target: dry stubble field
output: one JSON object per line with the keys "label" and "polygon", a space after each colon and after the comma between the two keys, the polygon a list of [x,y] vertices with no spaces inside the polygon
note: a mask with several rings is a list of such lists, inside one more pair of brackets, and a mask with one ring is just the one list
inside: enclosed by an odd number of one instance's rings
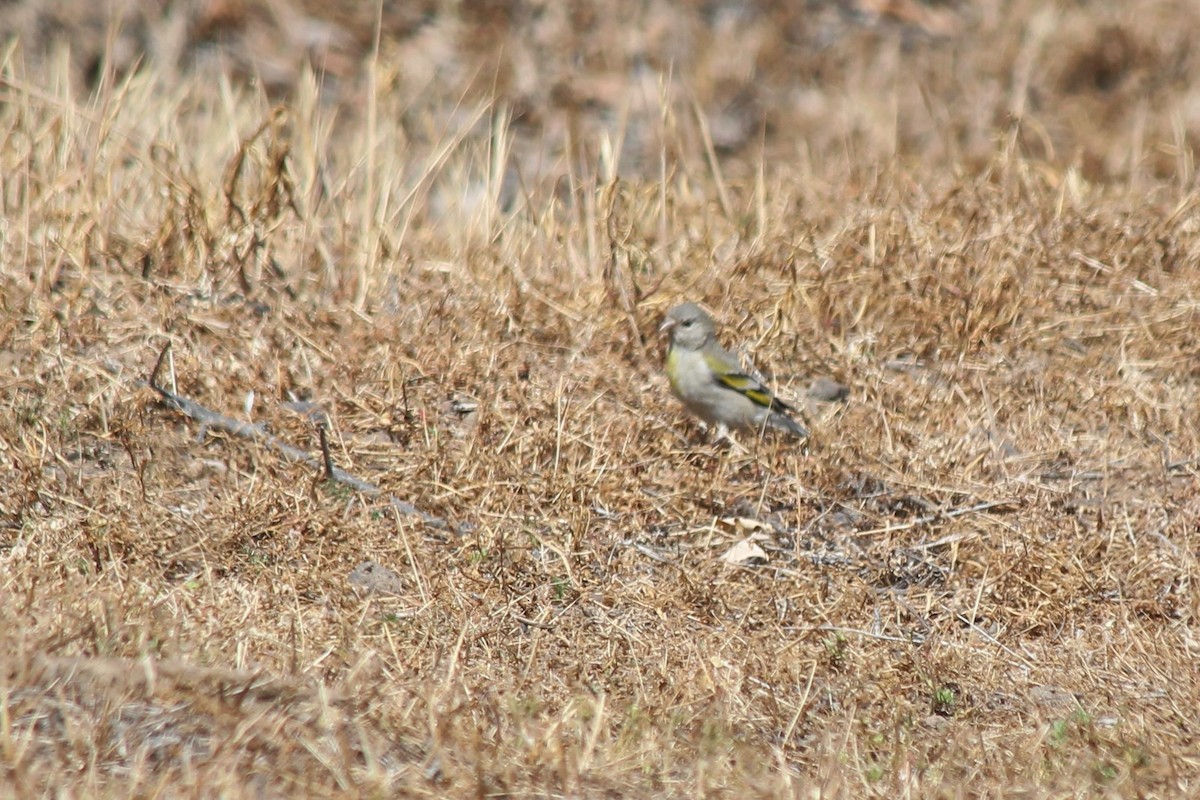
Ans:
{"label": "dry stubble field", "polygon": [[[357,4],[247,1],[150,4],[9,3],[0,17],[0,289],[0,791],[4,796],[857,797],[1186,797],[1200,792],[1197,559],[1200,548],[1200,206],[1192,155],[1200,127],[1199,11],[1188,3],[937,3],[408,3],[365,14]],[[815,431],[807,445],[747,441],[748,453],[711,443],[668,396],[656,329],[664,310],[684,298],[703,300]],[[323,418],[334,463],[378,492],[331,482],[285,447],[317,454]],[[845,402],[816,402],[805,387],[825,376],[850,387]],[[159,380],[194,416],[146,383],[168,344]]]}

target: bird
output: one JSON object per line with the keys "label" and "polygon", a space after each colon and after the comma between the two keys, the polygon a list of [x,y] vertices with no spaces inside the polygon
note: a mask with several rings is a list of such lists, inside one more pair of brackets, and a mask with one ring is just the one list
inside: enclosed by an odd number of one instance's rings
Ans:
{"label": "bird", "polygon": [[665,360],[665,368],[672,392],[688,410],[707,424],[716,426],[719,437],[732,440],[730,429],[760,433],[770,428],[798,438],[805,438],[810,433],[789,416],[794,410],[782,401],[763,383],[743,370],[738,357],[724,349],[717,338],[716,326],[711,316],[694,302],[686,302],[671,309],[665,317],[659,331],[669,333],[670,341]]}

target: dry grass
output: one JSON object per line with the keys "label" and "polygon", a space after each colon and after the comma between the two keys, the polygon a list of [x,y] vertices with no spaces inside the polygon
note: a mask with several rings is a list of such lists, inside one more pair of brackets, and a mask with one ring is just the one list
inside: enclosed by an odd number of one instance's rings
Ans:
{"label": "dry grass", "polygon": [[[891,5],[891,14],[637,2],[638,26],[588,3],[474,12],[388,12],[379,48],[367,18],[334,4],[285,15],[286,4],[201,3],[162,17],[131,3],[120,27],[32,1],[9,5],[3,23],[24,36],[0,60],[0,465],[0,789],[10,796],[1177,797],[1200,786],[1200,602],[1194,582],[1200,550],[1200,248],[1192,144],[1200,133],[1189,3],[1153,2],[1129,16],[1083,4]],[[753,442],[748,455],[707,443],[667,394],[655,329],[664,310],[683,297],[705,301],[788,397],[828,375],[852,387],[845,404],[808,403],[811,443]],[[432,527],[377,496],[357,495],[256,441],[201,427],[165,405],[143,382],[168,341],[173,390],[315,453],[315,425],[289,401],[311,400],[327,411],[337,465],[453,525]],[[300,30],[328,70],[322,85],[295,54]],[[750,538],[766,558],[732,565],[721,556]],[[69,52],[42,39],[52,20],[74,38]]]}

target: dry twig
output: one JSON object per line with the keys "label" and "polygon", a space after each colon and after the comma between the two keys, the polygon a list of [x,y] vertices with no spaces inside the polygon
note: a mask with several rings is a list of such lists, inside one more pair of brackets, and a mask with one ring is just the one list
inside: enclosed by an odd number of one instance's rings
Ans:
{"label": "dry twig", "polygon": [[431,527],[458,530],[458,526],[453,525],[443,518],[432,515],[393,495],[386,494],[377,486],[333,465],[322,426],[322,459],[287,443],[268,431],[264,425],[244,422],[208,409],[190,398],[172,392],[159,382],[159,376],[171,346],[169,341],[160,353],[147,383],[156,392],[172,407],[201,424],[203,428],[213,428],[227,433],[261,442],[288,460],[305,464],[325,471],[327,479],[368,495],[381,496],[401,514],[416,517]]}

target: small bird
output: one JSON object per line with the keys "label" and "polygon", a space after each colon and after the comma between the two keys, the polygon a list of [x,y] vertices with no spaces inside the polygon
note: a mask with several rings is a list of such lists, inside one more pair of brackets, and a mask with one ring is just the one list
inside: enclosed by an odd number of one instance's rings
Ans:
{"label": "small bird", "polygon": [[688,302],[675,307],[668,312],[659,330],[671,333],[665,366],[672,391],[690,411],[707,423],[716,426],[720,435],[727,439],[729,429],[760,432],[769,427],[799,438],[808,437],[808,431],[793,420],[787,413],[794,410],[781,401],[761,382],[743,371],[737,357],[723,348],[716,338],[716,327],[711,317],[695,303]]}

